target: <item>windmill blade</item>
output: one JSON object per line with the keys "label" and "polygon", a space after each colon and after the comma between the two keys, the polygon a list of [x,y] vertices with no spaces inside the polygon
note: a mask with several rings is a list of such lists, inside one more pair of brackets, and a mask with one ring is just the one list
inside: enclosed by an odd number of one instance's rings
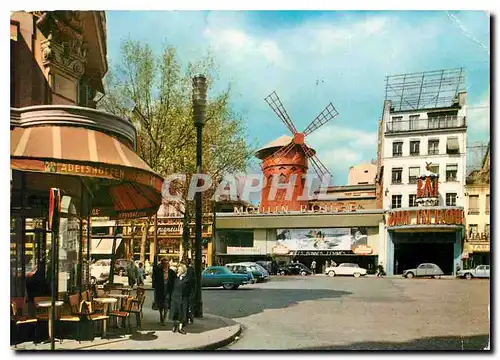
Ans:
{"label": "windmill blade", "polygon": [[275,91],[273,91],[270,95],[265,98],[265,100],[272,109],[277,115],[285,124],[293,134],[297,133],[295,126],[291,120],[279,98]]}
{"label": "windmill blade", "polygon": [[325,108],[308,126],[303,132],[305,136],[309,135],[311,133],[316,130],[320,127],[328,122],[338,115],[338,112],[331,102]]}
{"label": "windmill blade", "polygon": [[294,147],[296,145],[293,140],[291,141],[285,146],[284,146],[273,154],[268,157],[262,164],[266,163],[267,165],[268,166],[277,165],[277,160],[286,156]]}
{"label": "windmill blade", "polygon": [[315,171],[320,177],[322,182],[326,175],[328,175],[331,179],[332,175],[326,167],[319,159],[314,153],[311,149],[304,144],[301,144],[302,148],[306,154],[313,167]]}

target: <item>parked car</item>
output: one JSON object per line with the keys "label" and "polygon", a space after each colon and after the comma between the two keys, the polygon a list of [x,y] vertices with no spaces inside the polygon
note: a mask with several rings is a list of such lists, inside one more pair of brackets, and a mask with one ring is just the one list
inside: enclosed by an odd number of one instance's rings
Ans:
{"label": "parked car", "polygon": [[234,273],[228,268],[224,266],[210,266],[205,269],[202,273],[202,287],[222,287],[227,290],[232,290],[236,289],[240,286],[248,284],[248,278],[246,274],[238,274]]}
{"label": "parked car", "polygon": [[269,274],[268,270],[261,266],[260,264],[252,262],[241,262],[237,264],[239,264],[248,266],[253,267],[259,272],[262,274],[262,277],[257,280],[261,281],[264,281],[269,279]]}
{"label": "parked car", "polygon": [[363,268],[359,267],[359,265],[354,263],[342,263],[337,266],[333,267],[329,267],[325,269],[325,274],[331,277],[338,276],[349,276],[358,277],[367,275],[367,270]]}
{"label": "parked car", "polygon": [[256,261],[255,263],[261,266],[269,273],[271,273],[271,261]]}
{"label": "parked car", "polygon": [[110,264],[111,260],[109,259],[101,259],[103,260],[98,260],[92,264],[90,266],[90,277],[91,283],[96,284],[102,284],[108,280],[109,276],[110,268]]}
{"label": "parked car", "polygon": [[460,278],[464,278],[468,280],[472,279],[473,278],[490,278],[490,265],[480,265],[473,269],[461,270],[457,272],[456,276]]}
{"label": "parked car", "polygon": [[250,284],[257,282],[256,278],[253,275],[251,270],[249,269],[244,265],[231,264],[227,264],[226,267],[227,267],[234,273],[241,274],[245,274],[247,275],[248,281]]}
{"label": "parked car", "polygon": [[256,264],[250,263],[235,263],[230,265],[239,265],[244,266],[247,270],[251,272],[256,281],[256,282],[260,282],[264,281],[264,278],[265,276],[262,270],[257,267]]}
{"label": "parked car", "polygon": [[120,276],[126,276],[127,269],[133,262],[132,260],[124,259],[117,259],[115,262],[114,269],[114,273],[119,275]]}
{"label": "parked car", "polygon": [[301,263],[291,263],[281,267],[279,271],[280,275],[300,275],[305,276],[313,274],[313,273],[308,267]]}
{"label": "parked car", "polygon": [[416,269],[412,269],[404,270],[403,273],[403,277],[407,278],[420,277],[425,277],[440,278],[440,277],[445,274],[443,272],[438,265],[431,263],[424,263],[419,265]]}

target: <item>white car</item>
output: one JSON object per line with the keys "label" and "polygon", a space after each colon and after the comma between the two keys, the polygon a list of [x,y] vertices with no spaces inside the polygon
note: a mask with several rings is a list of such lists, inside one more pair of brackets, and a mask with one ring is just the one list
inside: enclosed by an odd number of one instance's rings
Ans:
{"label": "white car", "polygon": [[359,267],[359,265],[354,263],[342,263],[335,267],[329,267],[325,269],[325,274],[331,277],[338,276],[351,276],[358,277],[367,275],[367,270],[363,268]]}
{"label": "white car", "polygon": [[242,263],[237,263],[239,264],[248,266],[252,266],[254,267],[263,274],[263,280],[267,280],[269,277],[269,272],[264,267],[259,264],[252,262],[240,262]]}
{"label": "white car", "polygon": [[98,260],[94,263],[90,265],[90,275],[91,283],[103,283],[108,280],[110,269],[110,261],[112,261],[108,259],[104,259],[102,260]]}

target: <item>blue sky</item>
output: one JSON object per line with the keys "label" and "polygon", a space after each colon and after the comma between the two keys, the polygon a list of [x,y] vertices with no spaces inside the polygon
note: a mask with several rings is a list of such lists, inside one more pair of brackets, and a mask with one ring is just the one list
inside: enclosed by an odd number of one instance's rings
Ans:
{"label": "blue sky", "polygon": [[331,101],[340,113],[334,120],[306,138],[306,142],[317,151],[317,155],[333,174],[335,185],[346,184],[349,166],[376,158],[377,122],[381,115],[384,95],[384,79],[386,75],[461,67],[466,68],[466,83],[468,94],[468,142],[489,140],[489,99],[489,43],[490,34],[488,13],[476,11],[453,11],[453,15],[459,22],[454,22],[446,12],[436,11],[213,11],[107,11],[108,48],[110,65],[120,61],[120,43],[128,37],[149,43],[158,53],[165,42],[177,47],[182,61],[194,60],[209,48],[219,64],[219,86],[224,87],[231,81],[234,90],[233,107],[246,118],[248,140],[252,145],[261,146],[284,134],[288,134],[288,130],[264,101],[264,97],[276,90],[298,130],[302,130]]}

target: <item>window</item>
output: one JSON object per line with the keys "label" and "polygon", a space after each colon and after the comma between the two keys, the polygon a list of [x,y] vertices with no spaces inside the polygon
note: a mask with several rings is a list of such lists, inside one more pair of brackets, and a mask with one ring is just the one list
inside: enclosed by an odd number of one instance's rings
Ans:
{"label": "window", "polygon": [[420,154],[420,141],[410,141],[410,155],[413,156],[419,156]]}
{"label": "window", "polygon": [[457,181],[457,178],[458,164],[447,164],[446,167],[446,181]]}
{"label": "window", "polygon": [[392,169],[392,184],[401,184],[402,182],[402,168],[396,168]]}
{"label": "window", "polygon": [[459,146],[458,137],[449,137],[448,139],[447,137],[446,153],[449,154],[459,154],[460,152]]}
{"label": "window", "polygon": [[432,173],[440,175],[439,174],[439,164],[431,164],[429,168],[431,169],[429,171]]}
{"label": "window", "polygon": [[479,196],[477,195],[472,195],[470,196],[469,197],[469,207],[468,214],[479,214]]}
{"label": "window", "polygon": [[490,195],[486,195],[486,214],[489,214],[490,212]]}
{"label": "window", "polygon": [[418,129],[418,120],[420,115],[410,115],[409,130],[414,130]]}
{"label": "window", "polygon": [[438,155],[439,153],[439,140],[429,140],[428,143],[428,155]]}
{"label": "window", "polygon": [[409,184],[415,184],[417,183],[417,179],[420,174],[420,167],[410,167],[409,170]]}
{"label": "window", "polygon": [[456,206],[456,202],[457,194],[455,193],[446,193],[446,206]]}
{"label": "window", "polygon": [[392,119],[392,124],[391,122],[392,127],[391,131],[400,131],[404,130],[403,127],[403,120],[402,122],[403,117],[401,116],[393,116]]}
{"label": "window", "polygon": [[415,207],[417,206],[416,201],[416,195],[414,194],[410,194],[409,197],[409,207]]}
{"label": "window", "polygon": [[487,239],[489,239],[490,235],[490,224],[485,224],[485,231]]}
{"label": "window", "polygon": [[392,195],[392,200],[391,207],[394,208],[401,208],[402,204],[402,195]]}
{"label": "window", "polygon": [[478,234],[478,225],[476,224],[470,224],[469,227],[469,237],[473,237],[471,236]]}
{"label": "window", "polygon": [[403,152],[402,150],[403,146],[403,142],[393,142],[393,155],[394,157],[398,157],[402,156]]}

